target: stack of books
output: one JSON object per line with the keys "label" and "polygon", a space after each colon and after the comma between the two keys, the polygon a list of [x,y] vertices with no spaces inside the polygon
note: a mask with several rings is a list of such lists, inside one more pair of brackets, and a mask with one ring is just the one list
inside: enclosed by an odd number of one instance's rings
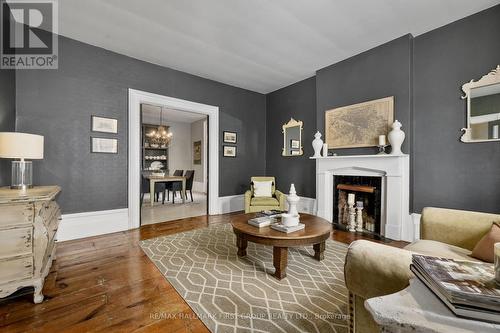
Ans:
{"label": "stack of books", "polygon": [[276,223],[271,225],[271,228],[278,231],[286,233],[289,233],[301,230],[305,228],[305,224],[301,223],[297,224],[299,225],[291,226],[286,226],[280,223]]}
{"label": "stack of books", "polygon": [[277,222],[277,219],[273,217],[269,216],[264,216],[260,217],[256,217],[248,220],[248,224],[261,228],[262,227],[266,227],[272,224]]}
{"label": "stack of books", "polygon": [[415,275],[432,291],[436,294],[454,314],[458,316],[497,323],[500,323],[500,286],[496,284],[494,277],[494,265],[488,263],[456,260],[432,257],[420,255],[413,255],[410,268]]}

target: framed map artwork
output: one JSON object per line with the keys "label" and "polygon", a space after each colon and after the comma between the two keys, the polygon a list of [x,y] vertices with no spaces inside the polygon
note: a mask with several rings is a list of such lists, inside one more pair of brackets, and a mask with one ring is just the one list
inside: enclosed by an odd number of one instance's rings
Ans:
{"label": "framed map artwork", "polygon": [[378,135],[387,135],[394,120],[394,96],[384,98],[329,110],[325,112],[325,139],[329,148],[348,148],[367,147],[378,146]]}

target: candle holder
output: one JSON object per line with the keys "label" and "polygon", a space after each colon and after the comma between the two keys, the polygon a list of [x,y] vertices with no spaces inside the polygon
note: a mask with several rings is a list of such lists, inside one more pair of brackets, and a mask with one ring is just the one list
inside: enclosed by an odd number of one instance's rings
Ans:
{"label": "candle holder", "polygon": [[363,232],[363,224],[362,213],[363,207],[357,206],[356,209],[356,231],[359,232]]}
{"label": "candle holder", "polygon": [[348,203],[349,217],[349,221],[348,230],[351,232],[356,232],[356,228],[355,213],[355,209],[353,204],[352,203]]}
{"label": "candle holder", "polygon": [[383,155],[388,154],[385,151],[386,147],[390,146],[388,145],[378,145],[377,147],[379,148],[379,152],[378,155]]}

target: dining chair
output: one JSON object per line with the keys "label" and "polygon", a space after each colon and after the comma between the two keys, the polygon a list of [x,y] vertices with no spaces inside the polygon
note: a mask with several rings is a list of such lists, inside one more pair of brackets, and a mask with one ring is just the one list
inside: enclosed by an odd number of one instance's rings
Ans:
{"label": "dining chair", "polygon": [[[182,197],[182,182],[180,181],[177,181],[173,182],[169,182],[166,184],[167,196],[167,200],[169,200],[170,195],[170,191],[172,191],[172,203],[175,203],[175,196],[176,196],[175,192],[177,191],[181,192],[181,199]],[[183,170],[175,170],[173,174],[173,176],[182,176],[184,172]]]}
{"label": "dining chair", "polygon": [[189,190],[191,198],[192,203],[193,201],[193,197],[192,190],[193,186],[194,176],[195,171],[193,170],[187,170],[185,174],[186,180],[186,197],[187,195],[187,191]]}
{"label": "dining chair", "polygon": [[[157,182],[156,184],[155,182],[154,201],[158,202],[159,198],[159,194],[162,193],[162,204],[164,204],[166,191],[166,184]],[[141,175],[141,206],[142,206],[144,198],[145,193],[150,193],[150,181],[143,175]]]}

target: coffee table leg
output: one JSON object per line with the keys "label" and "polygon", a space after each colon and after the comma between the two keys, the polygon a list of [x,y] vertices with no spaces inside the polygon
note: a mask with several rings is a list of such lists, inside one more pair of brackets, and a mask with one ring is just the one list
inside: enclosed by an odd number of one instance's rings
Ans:
{"label": "coffee table leg", "polygon": [[325,241],[322,242],[317,244],[315,244],[313,245],[314,253],[315,251],[314,258],[319,261],[320,261],[324,259],[325,243]]}
{"label": "coffee table leg", "polygon": [[280,280],[286,277],[287,257],[288,253],[288,249],[285,247],[273,247],[273,263],[275,268],[275,272],[274,276],[278,279]]}
{"label": "coffee table leg", "polygon": [[246,255],[246,249],[248,244],[247,240],[242,237],[242,236],[238,234],[237,237],[237,244],[238,250],[237,255],[241,257],[247,256]]}

